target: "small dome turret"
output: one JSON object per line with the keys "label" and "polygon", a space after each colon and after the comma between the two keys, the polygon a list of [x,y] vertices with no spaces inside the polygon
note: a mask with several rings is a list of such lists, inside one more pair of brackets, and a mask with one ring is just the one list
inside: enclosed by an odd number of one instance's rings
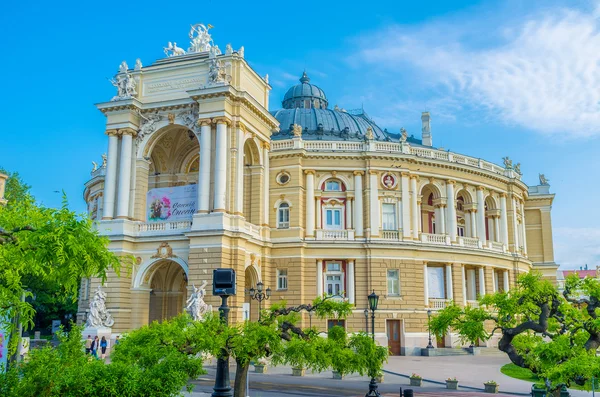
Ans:
{"label": "small dome turret", "polygon": [[281,106],[285,109],[305,108],[308,109],[312,108],[321,109],[326,109],[328,106],[328,102],[325,93],[318,87],[316,85],[310,84],[310,79],[306,73],[305,70],[299,80],[301,83],[290,88],[285,95]]}

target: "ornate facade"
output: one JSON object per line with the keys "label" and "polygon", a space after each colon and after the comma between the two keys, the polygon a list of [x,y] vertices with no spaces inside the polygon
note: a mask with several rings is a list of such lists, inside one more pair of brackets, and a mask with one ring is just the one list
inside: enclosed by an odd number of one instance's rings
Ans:
{"label": "ornate facade", "polygon": [[[303,318],[304,326],[344,325],[348,331],[364,330],[368,294],[374,290],[381,296],[375,330],[380,342],[389,344],[395,354],[413,354],[427,344],[427,311],[443,308],[451,299],[461,305],[476,305],[477,295],[510,289],[519,273],[538,270],[555,279],[557,266],[554,262],[550,209],[554,197],[544,177],[537,187],[521,182],[520,165],[505,157],[503,165],[433,147],[430,113],[423,113],[421,137],[383,130],[363,111],[347,111],[337,106],[331,109],[324,91],[311,83],[306,72],[284,97],[281,110],[269,111],[269,78],[260,76],[245,61],[243,47],[235,52],[229,44],[223,54],[209,37],[210,26],[195,25],[190,32],[192,43],[187,52],[171,43],[164,49],[167,57],[145,67],[138,61],[132,70],[124,62],[114,81],[118,95],[96,106],[105,114],[108,155],[94,170],[83,195],[100,232],[111,239],[110,249],[121,255],[133,255],[137,260],[133,270],[110,275],[104,289],[107,294],[106,305],[114,318],[113,332],[121,332],[182,312],[194,286],[212,282],[212,269],[223,267],[236,269],[239,294],[230,299],[234,320],[257,317],[257,306],[245,292],[260,280],[274,291],[270,302],[283,299],[292,305],[309,302],[320,294],[337,294],[356,306],[348,320]],[[90,294],[101,280],[82,280],[79,320],[84,322]],[[436,342],[438,346],[458,343],[452,334]],[[219,302],[209,292],[206,302],[216,308]]]}

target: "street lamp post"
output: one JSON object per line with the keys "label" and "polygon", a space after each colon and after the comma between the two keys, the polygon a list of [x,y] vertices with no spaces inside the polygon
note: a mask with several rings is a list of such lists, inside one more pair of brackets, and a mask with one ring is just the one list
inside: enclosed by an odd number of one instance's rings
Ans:
{"label": "street lamp post", "polygon": [[308,312],[309,318],[309,328],[312,328],[312,320],[313,312],[312,310]]}
{"label": "street lamp post", "polygon": [[431,315],[432,313],[430,309],[427,311],[428,321],[428,344],[426,348],[430,349],[435,347],[432,344],[431,332],[430,327],[430,323]]}
{"label": "street lamp post", "polygon": [[258,301],[259,309],[259,322],[261,318],[261,305],[262,301],[267,300],[271,297],[271,289],[267,288],[265,292],[264,288],[264,284],[260,281],[256,284],[256,289],[251,287],[249,291],[251,299],[256,300]]}
{"label": "street lamp post", "polygon": [[[372,327],[372,335],[373,343],[375,340],[375,312],[377,309],[379,297],[374,291],[370,294],[368,296],[369,307],[371,311]],[[369,390],[365,397],[380,397],[377,386],[376,379],[372,376],[369,386]],[[368,312],[365,310],[366,317],[368,316]]]}
{"label": "street lamp post", "polygon": [[368,325],[369,311],[368,309],[364,309],[365,321],[365,331],[368,335],[369,330],[368,327],[369,329]]}

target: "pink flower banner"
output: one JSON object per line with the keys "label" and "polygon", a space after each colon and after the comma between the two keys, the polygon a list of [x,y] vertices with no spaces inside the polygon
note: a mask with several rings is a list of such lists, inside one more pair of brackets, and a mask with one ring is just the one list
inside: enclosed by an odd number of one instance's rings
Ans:
{"label": "pink flower banner", "polygon": [[191,185],[163,188],[157,188],[149,190],[147,194],[147,218],[148,222],[179,221],[186,220],[191,220],[197,209],[197,185]]}

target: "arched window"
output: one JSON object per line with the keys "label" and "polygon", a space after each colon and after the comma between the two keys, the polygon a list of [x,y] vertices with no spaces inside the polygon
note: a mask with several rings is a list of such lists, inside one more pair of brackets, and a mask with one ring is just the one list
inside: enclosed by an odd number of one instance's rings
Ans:
{"label": "arched window", "polygon": [[278,212],[278,217],[277,228],[280,229],[285,229],[289,228],[289,224],[290,212],[289,204],[284,202],[279,205]]}
{"label": "arched window", "polygon": [[325,184],[325,191],[342,191],[341,184],[339,181],[335,180],[327,180]]}

